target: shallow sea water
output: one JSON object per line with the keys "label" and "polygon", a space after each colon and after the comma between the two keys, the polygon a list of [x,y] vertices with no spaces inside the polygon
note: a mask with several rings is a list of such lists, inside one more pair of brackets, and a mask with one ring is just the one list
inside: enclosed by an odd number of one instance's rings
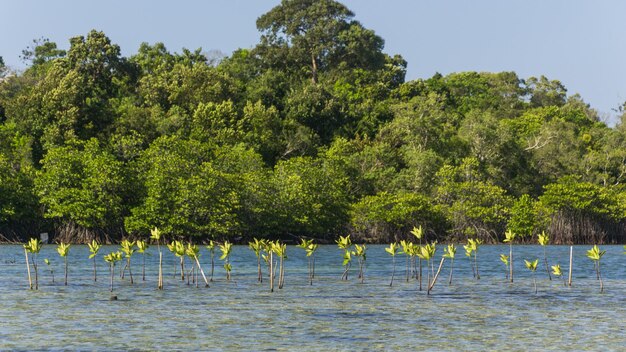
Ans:
{"label": "shallow sea water", "polygon": [[[382,246],[368,246],[365,283],[359,283],[355,261],[348,282],[340,280],[342,255],[336,246],[320,246],[316,256],[316,277],[312,286],[307,282],[307,262],[302,249],[290,246],[287,252],[285,287],[270,294],[267,279],[260,285],[256,280],[256,257],[246,246],[236,246],[232,252],[233,280],[227,283],[220,260],[216,260],[215,277],[210,287],[188,285],[173,275],[179,260],[166,250],[164,254],[164,291],[155,290],[159,256],[155,247],[150,247],[146,262],[146,282],[141,279],[141,254],[133,256],[134,285],[115,276],[114,289],[119,301],[109,301],[109,271],[101,256],[115,249],[104,245],[98,257],[98,282],[93,282],[92,264],[87,246],[71,246],[69,258],[69,285],[63,286],[63,264],[54,246],[44,246],[38,260],[40,265],[40,291],[29,291],[22,246],[4,245],[0,250],[0,350],[36,351],[41,350],[148,351],[157,350],[352,351],[385,350],[395,351],[418,350],[436,351],[449,350],[477,351],[494,350],[526,351],[531,350],[624,351],[626,344],[626,257],[621,246],[600,246],[608,251],[601,261],[605,290],[601,295],[592,262],[584,256],[589,246],[574,246],[573,287],[565,287],[559,279],[548,280],[542,260],[544,250],[538,246],[514,246],[515,281],[511,285],[505,278],[505,268],[498,258],[500,253],[508,254],[508,246],[480,246],[478,259],[481,280],[474,280],[468,258],[459,247],[454,265],[453,284],[448,286],[450,262],[446,261],[431,295],[419,291],[416,279],[405,282],[405,257],[398,255],[394,285],[388,287],[393,262]],[[549,246],[548,259],[551,265],[559,263],[567,276],[569,250],[568,246]],[[523,259],[541,258],[537,274],[538,295],[534,293],[531,273],[524,267]],[[204,248],[200,259],[207,276],[210,271],[210,255]],[[56,282],[52,284],[49,269],[42,261],[50,257]],[[441,257],[443,246],[438,247],[435,271]]]}

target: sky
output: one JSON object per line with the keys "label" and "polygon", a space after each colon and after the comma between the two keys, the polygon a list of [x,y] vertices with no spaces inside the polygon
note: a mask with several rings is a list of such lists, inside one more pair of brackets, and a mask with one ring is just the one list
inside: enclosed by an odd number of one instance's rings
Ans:
{"label": "sky", "polygon": [[[542,75],[562,82],[571,94],[579,93],[611,125],[615,123],[617,114],[613,111],[626,101],[626,24],[623,18],[626,13],[626,1],[618,0],[343,0],[344,4],[356,14],[354,18],[386,40],[385,51],[390,55],[401,54],[408,63],[407,80],[430,77],[437,72],[444,74],[465,71],[493,72],[514,71],[522,78]],[[64,49],[69,48],[69,37],[85,35],[92,29],[102,30],[112,41],[120,46],[125,57],[134,54],[142,42],[163,42],[171,52],[180,52],[182,48],[220,51],[228,55],[237,48],[252,48],[260,39],[255,23],[258,17],[280,3],[280,0],[167,0],[114,0],[100,1],[78,0],[0,0],[0,54],[8,65],[15,69],[25,68],[18,55],[36,38],[47,37]]]}

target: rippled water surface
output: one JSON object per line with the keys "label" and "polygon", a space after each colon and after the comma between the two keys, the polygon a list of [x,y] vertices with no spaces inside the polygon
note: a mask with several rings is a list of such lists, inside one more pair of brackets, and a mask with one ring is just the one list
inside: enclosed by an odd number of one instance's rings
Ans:
{"label": "rippled water surface", "polygon": [[[164,251],[165,291],[156,290],[158,255],[154,246],[148,250],[153,254],[146,258],[146,281],[141,280],[141,254],[133,256],[134,285],[116,275],[114,285],[119,301],[110,301],[108,267],[99,255],[98,260],[98,282],[93,282],[92,263],[86,246],[71,246],[69,258],[69,285],[63,286],[63,265],[54,246],[45,246],[40,255],[40,291],[29,291],[22,246],[0,246],[0,350],[351,350],[520,350],[624,350],[626,343],[626,257],[621,246],[602,246],[608,251],[601,262],[606,291],[601,295],[592,262],[584,256],[588,246],[574,246],[573,288],[563,287],[562,281],[548,279],[541,262],[537,274],[538,294],[534,293],[531,274],[524,268],[522,259],[543,258],[542,248],[537,246],[514,246],[516,280],[512,285],[505,280],[505,269],[499,258],[500,253],[508,253],[508,246],[482,246],[479,251],[480,280],[474,280],[469,262],[460,249],[454,264],[453,284],[448,287],[449,261],[445,263],[440,278],[430,296],[418,291],[416,279],[406,283],[404,275],[404,256],[397,256],[396,282],[389,288],[392,260],[381,246],[369,246],[364,284],[358,282],[354,264],[348,282],[341,281],[341,252],[334,246],[321,246],[317,253],[315,282],[308,285],[306,259],[301,248],[289,247],[284,289],[270,293],[266,282],[256,283],[256,257],[246,246],[235,247],[232,254],[233,281],[227,282],[220,262],[216,260],[215,276],[210,288],[189,286],[173,276],[177,258]],[[567,275],[569,247],[553,246],[548,248],[549,264],[559,263]],[[201,263],[208,276],[210,270],[210,254],[203,248]],[[43,262],[43,258],[50,258],[56,281],[53,285],[49,269]],[[104,246],[100,253],[107,253],[115,248]]]}

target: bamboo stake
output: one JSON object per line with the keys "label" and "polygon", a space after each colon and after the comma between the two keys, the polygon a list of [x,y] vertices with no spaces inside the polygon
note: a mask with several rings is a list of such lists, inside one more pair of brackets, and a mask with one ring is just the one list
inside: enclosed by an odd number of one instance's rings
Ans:
{"label": "bamboo stake", "polygon": [[441,271],[443,263],[444,263],[445,259],[445,257],[442,257],[440,264],[436,273],[431,284],[429,286],[427,292],[428,295],[434,286]]}
{"label": "bamboo stake", "polygon": [[29,285],[29,289],[32,290],[33,288],[31,276],[30,265],[28,256],[28,252],[27,252],[26,248],[24,248],[26,260],[27,269],[28,275]]}
{"label": "bamboo stake", "polygon": [[569,265],[568,284],[569,287],[573,286],[572,285],[572,275],[573,257],[573,246],[570,246],[570,250]]}

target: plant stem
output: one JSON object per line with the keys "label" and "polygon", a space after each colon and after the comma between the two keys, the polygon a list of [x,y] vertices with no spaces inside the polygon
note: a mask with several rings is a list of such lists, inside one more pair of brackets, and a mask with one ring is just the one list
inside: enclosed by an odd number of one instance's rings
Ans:
{"label": "plant stem", "polygon": [[549,267],[547,259],[546,248],[544,245],[544,259],[546,271],[548,275],[550,281],[552,280],[550,270],[549,272]]}
{"label": "plant stem", "polygon": [[185,282],[185,278],[184,263],[184,256],[181,256],[180,258],[181,274],[181,281]]}
{"label": "plant stem", "polygon": [[510,244],[509,263],[509,279],[511,283],[514,281],[513,278],[513,256],[512,245],[512,241]]}
{"label": "plant stem", "polygon": [[97,274],[96,263],[96,259],[95,255],[93,259],[94,275],[94,282],[97,282]]}
{"label": "plant stem", "polygon": [[33,266],[35,273],[35,289],[38,290],[38,269],[36,261],[36,258],[37,254],[35,253],[32,258],[33,262]]}
{"label": "plant stem", "polygon": [[145,253],[142,253],[142,281],[145,281]]}
{"label": "plant stem", "polygon": [[453,284],[452,283],[453,270],[454,258],[451,258],[451,263],[449,279],[449,285]]}
{"label": "plant stem", "polygon": [[270,292],[274,292],[274,279],[273,256],[273,252],[270,251],[269,256],[269,272],[270,278],[269,276],[270,282]]}
{"label": "plant stem", "polygon": [[67,286],[68,280],[68,265],[67,256],[64,257],[65,265],[65,281],[64,285]]}
{"label": "plant stem", "polygon": [[419,265],[418,272],[419,290],[420,291],[422,291],[422,262],[421,258],[418,258],[418,267]]}
{"label": "plant stem", "polygon": [[258,253],[257,258],[257,262],[258,276],[257,281],[261,283],[262,283],[262,278],[261,263],[260,259],[261,261],[260,253]]}
{"label": "plant stem", "polygon": [[130,284],[132,285],[134,283],[132,274],[131,265],[131,258],[129,255],[127,259],[127,263],[130,279]]}
{"label": "plant stem", "polygon": [[597,264],[598,271],[598,275],[600,282],[600,289],[601,287],[600,293],[603,293],[603,286],[604,288],[603,282],[600,271],[600,262],[598,259]]}
{"label": "plant stem", "polygon": [[392,270],[392,274],[390,284],[389,286],[392,287],[394,279],[395,273],[395,264],[396,266],[395,260],[395,256],[393,256],[392,259],[392,265],[393,269]]}
{"label": "plant stem", "polygon": [[163,289],[163,279],[162,260],[162,253],[160,247],[159,241],[157,239],[157,243],[159,254],[159,271],[158,276],[159,274],[158,281],[158,289],[161,290]]}
{"label": "plant stem", "polygon": [[474,262],[475,266],[476,278],[478,280],[480,280],[480,276],[477,263],[477,251],[478,250],[474,251]]}

